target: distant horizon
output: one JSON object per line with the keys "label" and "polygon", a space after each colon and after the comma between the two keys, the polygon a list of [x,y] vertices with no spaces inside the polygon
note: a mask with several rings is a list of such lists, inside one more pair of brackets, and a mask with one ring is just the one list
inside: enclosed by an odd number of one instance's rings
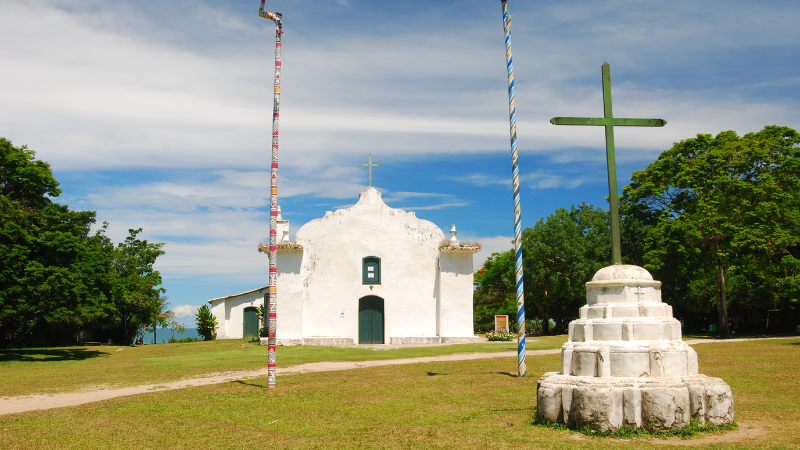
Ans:
{"label": "distant horizon", "polygon": [[[164,329],[158,328],[157,333],[158,343],[166,343],[173,335],[172,330],[168,329]],[[197,328],[189,328],[187,327],[185,332],[181,333],[175,332],[175,338],[178,339],[190,337],[202,337],[197,334]],[[147,346],[153,343],[153,332],[147,331],[144,335],[144,341]],[[137,338],[142,335],[137,335],[136,340]]]}

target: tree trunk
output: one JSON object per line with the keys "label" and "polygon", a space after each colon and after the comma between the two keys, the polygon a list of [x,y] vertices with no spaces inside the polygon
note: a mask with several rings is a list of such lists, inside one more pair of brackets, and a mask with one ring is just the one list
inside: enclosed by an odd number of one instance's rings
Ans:
{"label": "tree trunk", "polygon": [[[542,319],[542,335],[550,335],[549,313],[547,308],[548,304],[544,302],[540,308],[540,315]],[[545,293],[545,297],[547,300],[547,293]]]}
{"label": "tree trunk", "polygon": [[[542,335],[549,335],[549,318],[546,306],[543,302],[535,300],[531,300],[537,308],[539,312],[539,316],[542,321]],[[528,298],[531,299],[532,295],[529,295]]]}
{"label": "tree trunk", "polygon": [[729,322],[727,309],[726,288],[725,276],[726,272],[725,268],[718,262],[715,268],[716,299],[718,314],[718,332],[720,337],[725,338],[730,338]]}
{"label": "tree trunk", "polygon": [[157,344],[157,323],[154,323],[154,344]]}

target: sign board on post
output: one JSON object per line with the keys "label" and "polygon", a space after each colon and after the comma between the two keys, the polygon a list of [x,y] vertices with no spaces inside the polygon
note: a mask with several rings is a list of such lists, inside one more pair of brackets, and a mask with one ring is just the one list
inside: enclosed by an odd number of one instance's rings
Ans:
{"label": "sign board on post", "polygon": [[508,315],[496,315],[495,318],[495,331],[504,330],[509,331]]}

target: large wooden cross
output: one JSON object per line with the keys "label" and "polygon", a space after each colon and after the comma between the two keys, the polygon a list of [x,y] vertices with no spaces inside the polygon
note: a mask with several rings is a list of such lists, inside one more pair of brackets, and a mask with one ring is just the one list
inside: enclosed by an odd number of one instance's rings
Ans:
{"label": "large wooden cross", "polygon": [[666,120],[658,119],[613,118],[610,75],[610,66],[606,61],[602,66],[602,83],[604,106],[604,118],[564,117],[553,117],[550,122],[555,125],[568,125],[601,126],[605,128],[608,176],[612,239],[612,252],[613,264],[617,265],[622,263],[621,258],[620,225],[615,155],[614,126],[662,127],[667,124]]}
{"label": "large wooden cross", "polygon": [[381,165],[379,164],[372,164],[372,160],[371,153],[369,155],[369,163],[367,164],[360,164],[360,166],[368,166],[369,168],[369,185],[371,188],[372,184],[372,167],[377,167]]}

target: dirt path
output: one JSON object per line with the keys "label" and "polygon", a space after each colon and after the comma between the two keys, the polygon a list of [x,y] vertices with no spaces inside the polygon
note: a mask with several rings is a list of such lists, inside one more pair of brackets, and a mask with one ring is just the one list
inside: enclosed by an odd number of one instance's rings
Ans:
{"label": "dirt path", "polygon": [[[254,371],[245,371],[211,374],[173,382],[143,385],[116,389],[103,389],[95,391],[57,394],[37,394],[24,396],[0,398],[0,415],[43,409],[49,409],[84,404],[119,397],[134,395],[161,390],[167,390],[210,385],[250,378],[267,376],[267,368]],[[393,365],[448,361],[456,361],[492,358],[516,358],[516,352],[510,352],[455,354],[429,357],[351,362],[321,362],[304,364],[282,368],[278,371],[278,375],[285,375],[345,370]],[[560,349],[526,352],[529,355],[559,354]]]}
{"label": "dirt path", "polygon": [[[10,414],[43,409],[49,409],[77,405],[161,390],[168,390],[210,385],[263,376],[267,376],[267,368],[254,371],[245,371],[208,374],[184,380],[157,384],[151,384],[115,389],[104,389],[93,391],[56,394],[38,394],[14,397],[0,397],[0,415]],[[321,362],[304,364],[282,368],[278,371],[278,375],[285,375],[357,369],[361,368],[434,362],[472,360],[494,358],[515,358],[518,354],[514,351],[507,352],[481,353],[466,353],[414,358],[352,362]],[[712,343],[749,341],[755,339],[731,339],[727,340],[697,339],[686,341],[689,345]],[[527,356],[547,355],[560,353],[561,349],[526,351]]]}

